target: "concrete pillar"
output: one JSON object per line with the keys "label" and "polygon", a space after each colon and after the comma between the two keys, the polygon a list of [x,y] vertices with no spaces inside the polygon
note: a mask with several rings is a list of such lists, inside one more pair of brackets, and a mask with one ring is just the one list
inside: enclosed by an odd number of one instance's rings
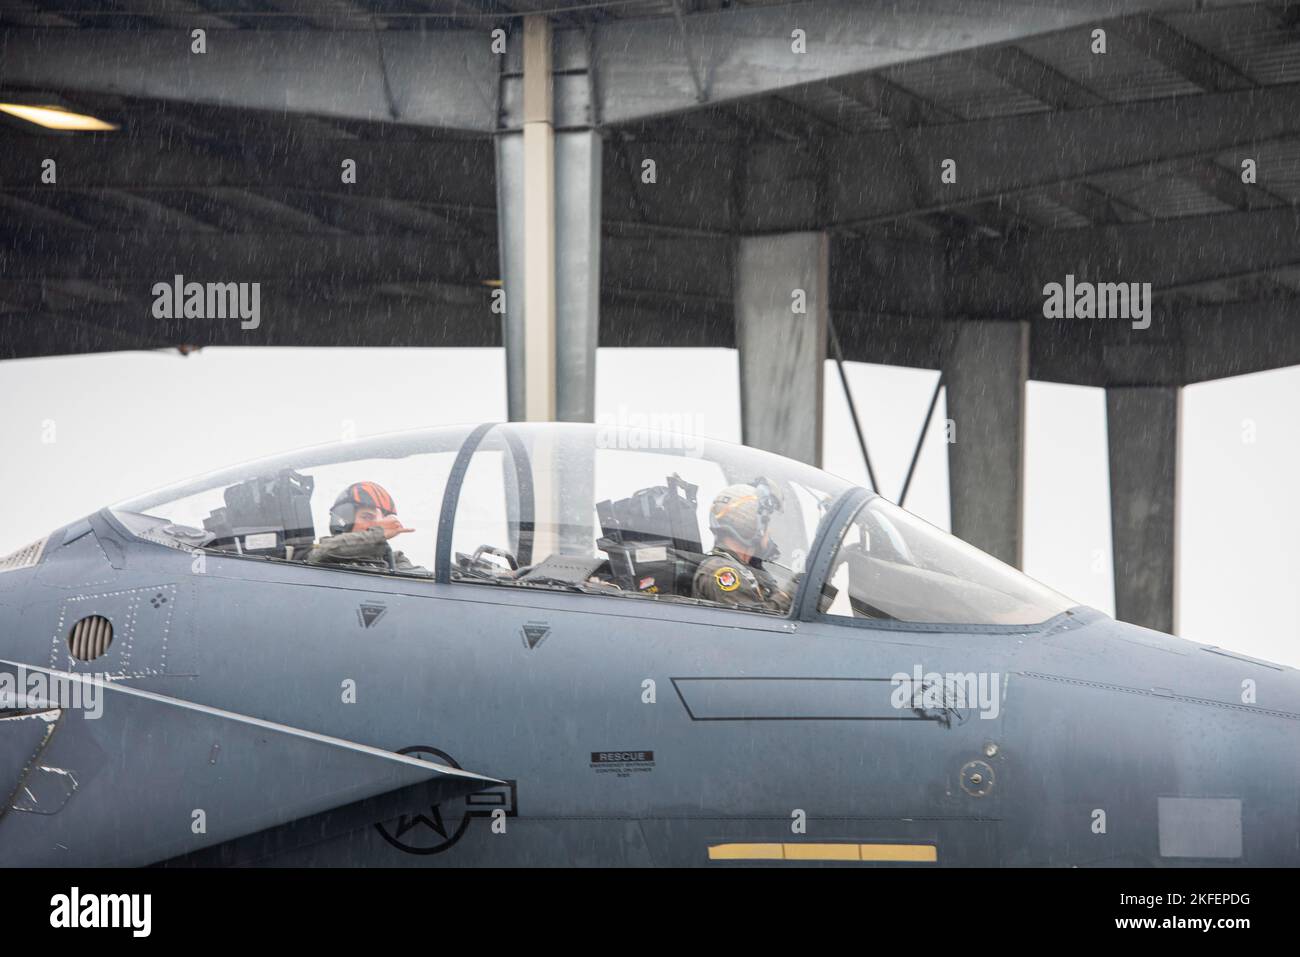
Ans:
{"label": "concrete pillar", "polygon": [[556,294],[554,142],[551,55],[552,33],[549,19],[543,15],[524,18],[523,53],[523,153],[524,297],[524,417],[529,421],[553,421],[556,408],[555,374],[556,340],[555,322]]}
{"label": "concrete pillar", "polygon": [[743,443],[819,466],[822,456],[824,363],[827,355],[829,242],[825,232],[809,232],[740,238],[736,257],[734,306],[740,367]]}
{"label": "concrete pillar", "polygon": [[1023,496],[1025,393],[1028,369],[1029,326],[1027,322],[965,319],[949,323],[950,334],[943,361],[948,415],[953,421],[953,441],[949,443],[950,521],[955,535],[1009,564],[1021,568],[1023,556]]}
{"label": "concrete pillar", "polygon": [[601,136],[589,126],[592,121],[583,71],[587,68],[585,47],[571,45],[553,51],[554,39],[546,16],[525,17],[519,68],[521,76],[503,81],[503,129],[496,137],[498,224],[502,277],[506,301],[503,339],[507,358],[508,413],[512,421],[594,421],[595,361],[599,320],[601,184]]}
{"label": "concrete pillar", "polygon": [[1176,630],[1178,473],[1181,391],[1178,387],[1112,387],[1107,389],[1107,417],[1116,618],[1171,634]]}
{"label": "concrete pillar", "polygon": [[599,324],[602,163],[602,137],[593,129],[559,132],[556,137],[556,267],[557,273],[556,316],[556,414],[559,421],[593,422],[596,364]]}
{"label": "concrete pillar", "polygon": [[505,312],[502,323],[507,375],[507,414],[511,421],[526,421],[524,384],[525,380],[525,288],[524,267],[525,241],[523,187],[524,172],[523,151],[523,133],[519,132],[498,133],[495,141],[498,238],[502,287],[505,295]]}

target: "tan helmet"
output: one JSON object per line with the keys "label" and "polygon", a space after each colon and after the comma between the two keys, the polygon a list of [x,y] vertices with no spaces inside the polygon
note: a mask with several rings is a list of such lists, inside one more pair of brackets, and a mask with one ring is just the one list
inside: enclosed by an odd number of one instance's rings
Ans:
{"label": "tan helmet", "polygon": [[753,551],[757,551],[765,542],[771,515],[775,511],[780,510],[781,504],[764,480],[758,480],[753,484],[741,483],[725,487],[714,499],[709,514],[709,527],[715,536],[725,534]]}

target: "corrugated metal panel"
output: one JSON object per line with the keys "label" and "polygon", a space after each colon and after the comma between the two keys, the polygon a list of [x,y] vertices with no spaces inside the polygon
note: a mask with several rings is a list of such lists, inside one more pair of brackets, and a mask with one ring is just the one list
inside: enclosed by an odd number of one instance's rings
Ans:
{"label": "corrugated metal panel", "polygon": [[949,56],[885,70],[884,74],[890,81],[965,119],[977,119],[1046,111],[1047,107],[1035,98],[1012,86],[961,56]]}
{"label": "corrugated metal panel", "polygon": [[1192,180],[1176,176],[1164,176],[1124,195],[1127,203],[1149,213],[1154,219],[1165,219],[1232,211],[1234,208],[1208,193]]}
{"label": "corrugated metal panel", "polygon": [[891,128],[888,119],[862,101],[845,95],[827,84],[811,84],[782,92],[782,98],[829,122],[848,130],[863,131],[881,131]]}
{"label": "corrugated metal panel", "polygon": [[1199,283],[1186,286],[1180,288],[1181,298],[1184,302],[1202,304],[1214,304],[1235,302],[1243,299],[1240,289],[1240,283],[1232,280]]}
{"label": "corrugated metal panel", "polygon": [[1107,54],[1091,53],[1091,29],[1069,31],[1054,35],[1028,39],[1019,44],[1028,53],[1050,64],[1061,73],[1086,86],[1105,99],[1115,102],[1124,102],[1203,92],[1201,88],[1167,67],[1151,59],[1131,45],[1124,42],[1121,29],[1113,25],[1107,33]]}
{"label": "corrugated metal panel", "polygon": [[[1136,210],[1135,219],[1154,218],[1163,215],[1152,208],[1152,204],[1159,205],[1159,194],[1153,191],[1158,189],[1162,181],[1171,177],[1167,170],[1156,168],[1145,167],[1122,170],[1088,177],[1087,182],[1114,199],[1121,206]],[[1147,197],[1146,202],[1142,200],[1143,195]]]}
{"label": "corrugated metal panel", "polygon": [[1300,27],[1287,28],[1283,23],[1278,9],[1260,6],[1165,16],[1165,21],[1197,44],[1261,84],[1274,84],[1300,81]]}
{"label": "corrugated metal panel", "polygon": [[1019,216],[1043,228],[1058,229],[1084,228],[1092,224],[1089,219],[1075,210],[1056,201],[1044,192],[1032,192],[1017,197],[1009,203]]}
{"label": "corrugated metal panel", "polygon": [[[674,0],[591,0],[571,0],[567,3],[562,0],[510,0],[500,5],[514,12],[526,12],[566,7],[585,8],[584,12],[598,10],[605,17],[626,18],[674,15]],[[744,7],[756,7],[789,5],[790,0],[732,0],[729,6]],[[683,13],[688,14],[699,11],[708,12],[719,7],[719,3],[705,4],[694,3],[689,0],[680,0],[680,7]],[[366,5],[380,9],[391,6],[391,0],[365,0]],[[422,4],[434,11],[446,6],[436,0],[422,0]]]}
{"label": "corrugated metal panel", "polygon": [[[1102,174],[1088,177],[1085,182],[1100,194],[1110,198],[1112,207],[1131,208],[1127,201],[1128,194],[1142,189],[1147,181],[1136,171],[1121,171],[1116,173]],[[1142,221],[1150,217],[1141,210],[1133,214],[1133,220]]]}
{"label": "corrugated metal panel", "polygon": [[1214,161],[1225,168],[1240,172],[1242,159],[1253,158],[1256,162],[1257,185],[1271,193],[1292,202],[1300,202],[1300,139],[1290,139],[1259,144],[1249,149],[1245,148],[1219,154]]}
{"label": "corrugated metal panel", "polygon": [[1270,274],[1270,277],[1279,285],[1300,293],[1300,266],[1291,268],[1280,270]]}
{"label": "corrugated metal panel", "polygon": [[32,201],[61,215],[98,229],[124,232],[154,230],[203,229],[203,225],[188,220],[185,210],[179,206],[169,206],[166,200],[149,200],[151,192],[142,193],[138,196],[129,190],[107,189],[79,189],[73,188],[34,197]]}
{"label": "corrugated metal panel", "polygon": [[1288,286],[1282,282],[1278,270],[1189,284],[1178,288],[1178,294],[1187,301],[1203,304],[1245,302],[1264,302],[1288,295]]}

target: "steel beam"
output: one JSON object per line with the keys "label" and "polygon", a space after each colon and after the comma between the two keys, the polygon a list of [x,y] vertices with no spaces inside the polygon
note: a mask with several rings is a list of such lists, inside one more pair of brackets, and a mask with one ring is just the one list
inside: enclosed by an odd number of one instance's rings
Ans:
{"label": "steel beam", "polygon": [[0,86],[86,92],[341,118],[484,131],[494,128],[497,69],[488,30],[415,31],[339,30],[207,30],[205,53],[193,53],[189,30],[11,29],[0,32]]}
{"label": "steel beam", "polygon": [[[556,49],[562,53],[587,46],[594,55],[592,84],[560,82],[555,113],[561,129],[592,95],[600,123],[624,122],[767,93],[964,50],[1009,42],[1140,12],[1170,12],[1245,4],[1248,0],[1068,0],[1032,5],[996,0],[903,0],[865,12],[857,0],[825,0],[815,3],[749,7],[671,17],[628,18],[556,31]],[[193,54],[188,30],[86,30],[14,28],[0,34],[0,86],[76,91],[485,131],[498,128],[498,65],[488,30],[208,30],[207,53]],[[802,30],[803,53],[794,38]],[[508,88],[504,113],[510,116]]]}
{"label": "steel beam", "polygon": [[[1019,40],[1143,11],[1181,11],[1243,2],[1197,4],[1180,0],[1141,0],[1137,4],[1111,0],[1076,0],[1032,5],[993,0],[968,0],[959,4],[930,0],[903,0],[867,10],[856,0],[828,0],[824,2],[740,8],[671,18],[617,20],[600,25],[593,34],[598,67],[600,114],[605,122],[616,123],[671,113],[956,52]],[[807,52],[797,52],[793,33],[802,30]]]}

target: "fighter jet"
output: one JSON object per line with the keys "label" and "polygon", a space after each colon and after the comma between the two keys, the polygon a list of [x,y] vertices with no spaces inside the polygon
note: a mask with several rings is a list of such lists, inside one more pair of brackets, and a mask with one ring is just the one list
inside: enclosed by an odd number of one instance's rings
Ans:
{"label": "fighter jet", "polygon": [[8,866],[166,865],[879,867],[1300,865],[1300,680],[1296,670],[1125,624],[1075,603],[862,488],[794,460],[692,436],[571,424],[492,424],[411,432],[309,449],[211,474],[101,510],[0,561],[0,845]]}

